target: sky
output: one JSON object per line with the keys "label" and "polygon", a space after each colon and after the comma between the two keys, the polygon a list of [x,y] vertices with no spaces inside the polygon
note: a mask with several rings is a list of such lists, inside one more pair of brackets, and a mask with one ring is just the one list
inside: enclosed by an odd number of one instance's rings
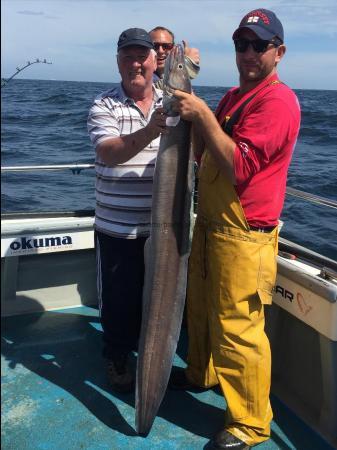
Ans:
{"label": "sky", "polygon": [[198,47],[201,57],[201,69],[198,78],[192,83],[199,86],[233,86],[239,84],[231,33],[237,28],[242,17],[252,9],[263,8],[273,10],[282,22],[285,32],[286,54],[279,66],[279,73],[282,80],[294,89],[337,89],[337,0],[281,0],[252,2],[247,0],[121,0],[1,0],[1,77],[7,78],[28,61],[44,58],[53,64],[34,64],[19,74],[17,78],[57,80],[109,82],[118,82],[120,78],[116,63],[116,43],[121,32],[128,28],[137,27],[149,30],[159,25],[169,28],[175,33],[176,41],[186,40],[191,47]]}

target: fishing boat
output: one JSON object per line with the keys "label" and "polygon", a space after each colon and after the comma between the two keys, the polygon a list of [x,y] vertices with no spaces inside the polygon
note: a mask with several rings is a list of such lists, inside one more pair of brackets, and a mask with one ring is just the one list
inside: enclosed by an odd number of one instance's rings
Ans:
{"label": "fishing boat", "polygon": [[[111,391],[105,378],[100,351],[101,332],[97,302],[94,238],[94,210],[66,212],[28,213],[8,213],[1,216],[1,243],[2,371],[2,440],[4,449],[148,449],[201,449],[223,424],[224,399],[217,387],[204,393],[167,391],[150,434],[145,439],[136,434],[134,423],[134,394],[116,394]],[[278,261],[278,272],[272,306],[266,309],[266,329],[272,346],[272,389],[271,398],[274,414],[271,439],[255,448],[268,449],[337,449],[337,262],[283,238],[281,230]],[[70,170],[74,172],[94,168],[92,164],[80,165],[3,167],[2,171]],[[288,187],[287,194],[326,207],[337,208],[336,202]],[[183,326],[174,364],[181,367],[185,366],[187,333]],[[132,363],[135,368],[135,354]]]}

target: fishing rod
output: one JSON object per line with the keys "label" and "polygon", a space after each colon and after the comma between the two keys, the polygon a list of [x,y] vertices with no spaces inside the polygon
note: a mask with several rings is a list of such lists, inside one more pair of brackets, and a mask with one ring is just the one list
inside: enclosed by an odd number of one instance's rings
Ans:
{"label": "fishing rod", "polygon": [[18,74],[25,69],[30,66],[37,63],[52,64],[52,62],[48,62],[45,58],[43,59],[36,58],[35,61],[27,61],[26,66],[25,64],[22,68],[18,67],[17,66],[16,71],[13,75],[6,79],[4,78],[1,79],[1,88],[5,86],[6,86],[6,84]]}
{"label": "fishing rod", "polygon": [[[53,171],[70,169],[73,174],[79,174],[82,170],[87,169],[91,169],[95,168],[95,165],[91,163],[87,164],[73,164],[51,165],[24,166],[1,166],[1,172],[18,172],[41,171],[46,171],[50,170]],[[287,195],[299,198],[303,200],[337,209],[337,203],[335,200],[329,199],[316,195],[303,191],[291,187],[287,187],[286,191]]]}

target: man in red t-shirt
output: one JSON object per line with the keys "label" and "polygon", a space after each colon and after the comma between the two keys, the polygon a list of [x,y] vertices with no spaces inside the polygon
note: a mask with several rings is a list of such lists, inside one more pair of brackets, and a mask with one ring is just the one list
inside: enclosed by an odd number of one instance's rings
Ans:
{"label": "man in red t-shirt", "polygon": [[247,449],[269,438],[272,413],[269,399],[271,363],[269,342],[264,330],[264,305],[271,303],[276,274],[278,223],[284,201],[288,169],[300,126],[300,107],[294,92],[280,81],[277,74],[277,66],[285,54],[284,36],[282,24],[273,12],[263,9],[250,11],[242,20],[233,37],[240,80],[240,87],[231,89],[220,102],[215,115],[199,97],[175,90],[176,108],[182,118],[193,122],[196,158],[200,160],[198,208],[190,258],[187,299],[187,315],[189,342],[187,368],[183,371],[172,372],[170,383],[171,388],[184,389],[195,385],[206,388],[219,384],[226,399],[225,427],[209,443],[209,449]]}

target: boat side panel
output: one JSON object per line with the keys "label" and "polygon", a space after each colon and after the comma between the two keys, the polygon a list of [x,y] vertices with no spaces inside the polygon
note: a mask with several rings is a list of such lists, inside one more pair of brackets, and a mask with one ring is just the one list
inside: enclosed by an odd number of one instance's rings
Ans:
{"label": "boat side panel", "polygon": [[2,315],[5,316],[79,305],[97,305],[96,274],[95,253],[94,249],[83,250],[37,255],[31,255],[7,258],[2,258],[1,270],[2,282],[1,303]]}

